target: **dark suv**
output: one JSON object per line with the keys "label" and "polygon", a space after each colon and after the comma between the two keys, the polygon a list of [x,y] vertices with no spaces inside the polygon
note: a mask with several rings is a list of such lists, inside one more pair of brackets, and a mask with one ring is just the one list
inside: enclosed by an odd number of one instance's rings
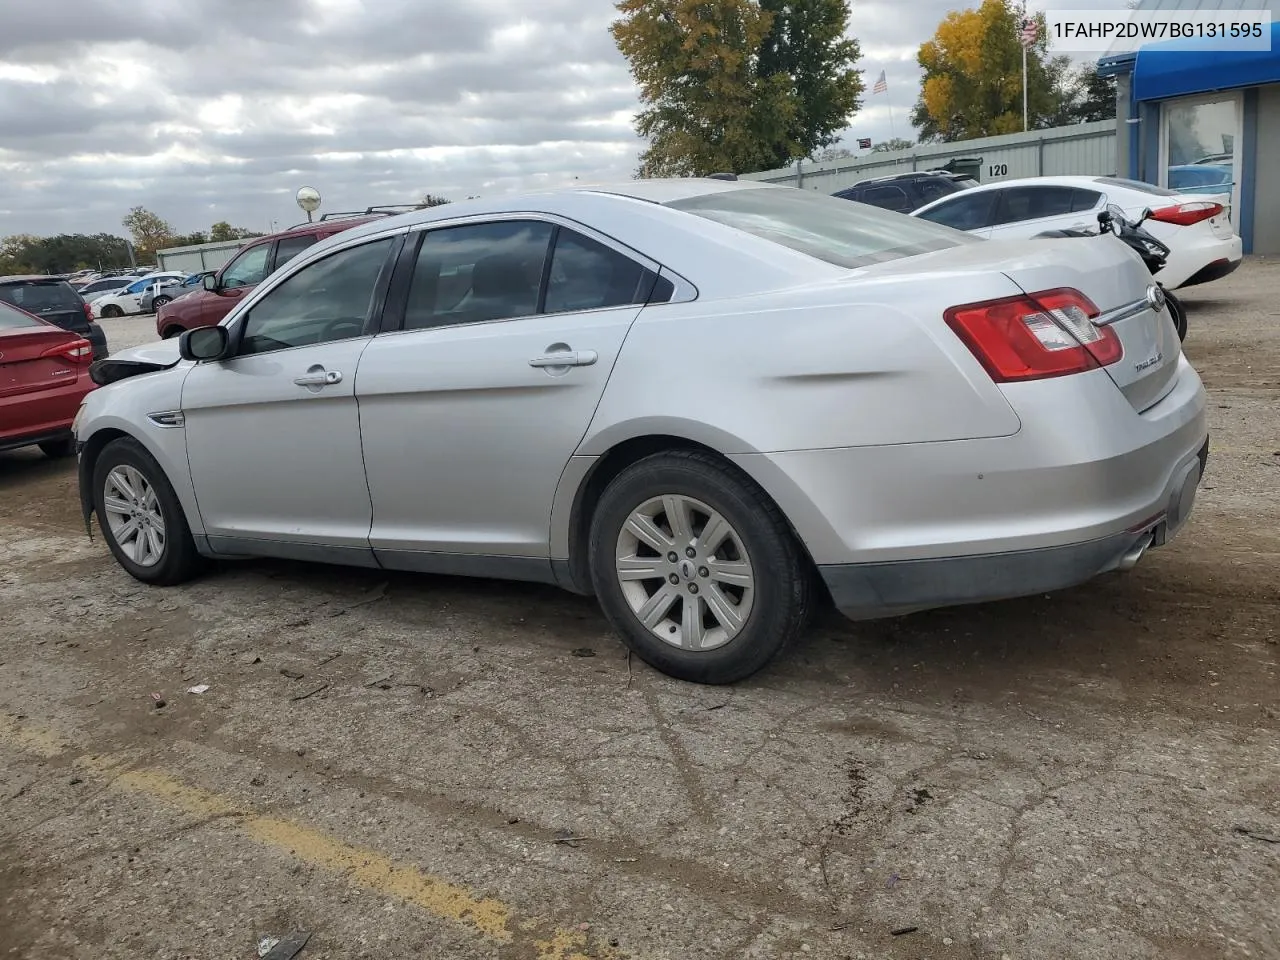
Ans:
{"label": "dark suv", "polygon": [[31,276],[0,276],[0,300],[64,329],[80,334],[93,346],[93,360],[104,359],[108,354],[107,341],[102,329],[92,318],[89,306],[76,290],[63,278],[31,274]]}
{"label": "dark suv", "polygon": [[416,209],[414,205],[370,207],[361,212],[325,214],[316,222],[300,224],[281,232],[247,241],[239,250],[235,257],[214,274],[203,277],[202,286],[159,307],[156,314],[156,330],[161,338],[168,339],[196,327],[217,325],[245,295],[270,274],[313,244],[332,235],[379,217]]}
{"label": "dark suv", "polygon": [[861,181],[850,187],[834,193],[835,197],[855,201],[906,214],[942,197],[977,185],[977,181],[969,177],[945,171],[917,171]]}

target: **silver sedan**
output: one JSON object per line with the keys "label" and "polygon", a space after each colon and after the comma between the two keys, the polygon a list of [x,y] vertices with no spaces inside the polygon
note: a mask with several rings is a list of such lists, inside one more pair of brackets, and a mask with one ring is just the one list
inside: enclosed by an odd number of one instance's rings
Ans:
{"label": "silver sedan", "polygon": [[318,243],[254,289],[221,323],[104,361],[77,420],[82,508],[97,517],[118,563],[144,583],[175,584],[197,575],[208,558],[269,556],[372,567],[542,581],[596,597],[627,646],[662,671],[695,682],[728,683],[756,672],[799,635],[814,605],[828,598],[849,617],[871,618],[1065,588],[1135,563],[1185,523],[1207,458],[1206,395],[1142,262],[1113,244],[1085,240],[983,241],[932,223],[800,190],[716,179],[671,179],[451,204],[363,225]]}

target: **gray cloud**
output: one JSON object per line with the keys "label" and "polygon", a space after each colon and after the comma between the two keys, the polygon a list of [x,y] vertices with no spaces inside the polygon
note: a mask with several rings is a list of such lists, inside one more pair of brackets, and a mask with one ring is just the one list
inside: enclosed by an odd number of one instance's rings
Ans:
{"label": "gray cloud", "polygon": [[[0,33],[0,219],[4,232],[121,231],[120,219],[130,206],[143,203],[185,233],[222,219],[263,230],[299,219],[292,193],[305,181],[321,190],[326,211],[413,200],[427,192],[457,197],[631,176],[641,147],[629,125],[638,105],[627,67],[607,32],[614,8],[600,0],[471,0],[466,5],[424,0],[48,0],[11,5]],[[909,133],[907,118],[919,90],[915,51],[957,0],[853,0],[852,31],[861,40],[868,87],[884,68],[890,95],[867,96],[847,135],[881,139],[894,133]],[[1122,0],[1055,0],[1054,7],[1123,6]]]}

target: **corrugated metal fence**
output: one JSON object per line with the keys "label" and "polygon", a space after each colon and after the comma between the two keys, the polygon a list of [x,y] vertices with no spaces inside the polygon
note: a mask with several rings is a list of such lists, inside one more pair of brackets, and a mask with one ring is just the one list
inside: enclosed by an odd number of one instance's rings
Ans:
{"label": "corrugated metal fence", "polygon": [[194,273],[217,269],[229,261],[246,241],[242,240],[229,240],[162,250],[157,252],[158,269],[175,271],[182,270]]}
{"label": "corrugated metal fence", "polygon": [[1116,128],[1115,120],[1090,123],[942,144],[922,144],[902,152],[869,154],[862,157],[817,163],[806,162],[788,168],[743,175],[742,178],[796,186],[831,193],[862,180],[905,172],[940,168],[952,160],[969,159],[980,160],[979,178],[982,182],[1047,175],[1087,175],[1110,176],[1116,174],[1115,146]]}

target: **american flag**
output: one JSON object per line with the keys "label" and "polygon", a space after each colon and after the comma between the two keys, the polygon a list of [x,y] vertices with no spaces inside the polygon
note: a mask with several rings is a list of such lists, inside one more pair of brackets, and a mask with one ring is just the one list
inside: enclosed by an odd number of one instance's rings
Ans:
{"label": "american flag", "polygon": [[1023,20],[1019,36],[1020,41],[1023,46],[1028,48],[1035,44],[1038,37],[1038,26],[1036,20],[1028,18]]}
{"label": "american flag", "polygon": [[885,71],[883,69],[872,89],[872,94],[887,93],[887,83]]}
{"label": "american flag", "polygon": [[857,142],[859,149],[870,149],[872,145],[872,141],[871,138],[859,138]]}

